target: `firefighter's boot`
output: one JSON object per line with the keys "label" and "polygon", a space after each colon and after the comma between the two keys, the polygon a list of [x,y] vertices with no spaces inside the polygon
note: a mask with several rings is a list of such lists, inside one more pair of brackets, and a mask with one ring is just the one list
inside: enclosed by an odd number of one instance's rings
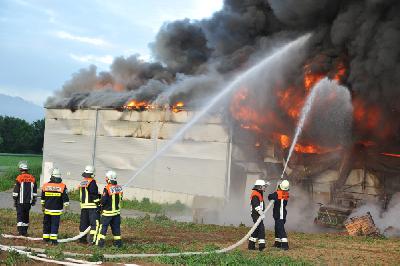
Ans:
{"label": "firefighter's boot", "polygon": [[118,240],[114,240],[113,245],[118,248],[121,248],[122,246],[122,240],[120,239]]}
{"label": "firefighter's boot", "polygon": [[103,239],[98,239],[96,243],[96,245],[100,247],[101,248],[103,248],[105,244],[105,240]]}
{"label": "firefighter's boot", "polygon": [[282,242],[281,245],[281,249],[284,250],[289,250],[289,247],[288,242]]}
{"label": "firefighter's boot", "polygon": [[93,244],[95,240],[95,235],[93,234],[89,234],[88,237],[87,241],[89,244]]}
{"label": "firefighter's boot", "polygon": [[277,248],[281,248],[281,243],[280,239],[277,239],[276,237],[273,247]]}
{"label": "firefighter's boot", "polygon": [[256,239],[254,242],[253,238],[250,238],[248,244],[248,250],[254,250],[256,249],[255,245],[256,243]]}
{"label": "firefighter's boot", "polygon": [[259,251],[263,251],[265,248],[266,247],[265,240],[261,239],[259,241]]}

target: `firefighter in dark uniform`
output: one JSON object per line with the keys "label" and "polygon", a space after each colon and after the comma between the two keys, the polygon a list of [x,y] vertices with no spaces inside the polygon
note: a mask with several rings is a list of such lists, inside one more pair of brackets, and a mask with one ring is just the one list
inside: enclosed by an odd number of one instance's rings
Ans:
{"label": "firefighter in dark uniform", "polygon": [[36,182],[35,177],[28,173],[28,164],[25,162],[19,162],[19,169],[20,173],[17,177],[13,192],[14,206],[16,207],[17,217],[17,225],[18,233],[23,236],[26,236],[29,224],[29,214],[31,207],[36,204],[37,192],[37,186]]}
{"label": "firefighter in dark uniform", "polygon": [[108,171],[106,174],[106,178],[107,186],[104,188],[101,200],[102,213],[100,221],[100,228],[96,243],[100,247],[104,247],[107,230],[109,225],[110,225],[112,233],[114,237],[114,246],[118,247],[122,247],[121,233],[120,228],[121,221],[120,212],[120,205],[122,200],[123,194],[121,186],[117,184],[117,174],[113,171]]}
{"label": "firefighter in dark uniform", "polygon": [[275,222],[275,240],[274,247],[280,248],[284,250],[289,250],[287,234],[284,227],[286,220],[287,212],[286,208],[289,198],[289,180],[283,180],[278,186],[277,190],[273,193],[268,195],[268,200],[274,200],[273,215]]}
{"label": "firefighter in dark uniform", "polygon": [[[257,221],[260,215],[264,215],[263,213],[265,209],[265,205],[263,197],[263,193],[268,183],[261,179],[257,179],[255,183],[250,197],[251,203],[251,216],[254,223]],[[261,251],[265,249],[265,228],[262,220],[249,239],[248,246],[248,250],[255,250],[255,247],[257,240],[259,244],[259,250]]]}
{"label": "firefighter in dark uniform", "polygon": [[61,177],[61,173],[59,169],[55,168],[52,172],[51,177],[49,182],[44,184],[42,188],[41,202],[44,215],[43,224],[43,240],[46,242],[51,241],[52,244],[57,245],[58,233],[59,226],[60,222],[60,217],[63,212],[64,206],[66,209],[69,205],[69,201],[68,192],[66,185],[62,181]]}
{"label": "firefighter in dark uniform", "polygon": [[100,203],[98,188],[96,181],[94,178],[94,167],[88,164],[82,174],[83,179],[79,185],[80,203],[81,210],[80,221],[80,233],[84,232],[90,225],[91,229],[87,238],[83,236],[80,240],[81,244],[82,243],[88,242],[92,244],[95,240],[97,234],[97,230],[99,226],[99,218],[98,207]]}

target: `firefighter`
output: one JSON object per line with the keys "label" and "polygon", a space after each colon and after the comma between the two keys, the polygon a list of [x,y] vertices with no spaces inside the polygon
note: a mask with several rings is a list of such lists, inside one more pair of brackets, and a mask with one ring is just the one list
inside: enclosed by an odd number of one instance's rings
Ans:
{"label": "firefighter", "polygon": [[289,180],[282,180],[278,186],[276,191],[273,193],[268,195],[268,200],[273,200],[274,202],[273,213],[273,217],[275,221],[275,240],[274,247],[280,248],[284,250],[288,250],[289,248],[287,235],[284,227],[286,220],[287,212],[286,208],[289,198]]}
{"label": "firefighter", "polygon": [[81,209],[80,222],[80,233],[84,232],[90,225],[91,229],[87,238],[85,237],[80,238],[80,242],[83,243],[89,242],[91,245],[95,240],[95,238],[98,232],[96,231],[99,226],[99,217],[98,208],[100,201],[97,184],[95,178],[94,171],[94,167],[88,164],[82,174],[83,179],[79,185],[80,205]]}
{"label": "firefighter", "polygon": [[[264,215],[265,206],[263,196],[266,186],[270,183],[266,183],[263,179],[258,179],[255,183],[250,197],[251,205],[251,216],[254,223],[257,221],[260,215]],[[265,228],[262,220],[249,239],[248,246],[248,250],[254,250],[257,248],[255,247],[257,240],[259,244],[259,250],[261,251],[265,249]]]}
{"label": "firefighter", "polygon": [[120,228],[121,221],[120,212],[120,206],[123,195],[122,188],[121,186],[117,184],[117,174],[113,171],[108,171],[106,174],[106,180],[107,184],[103,191],[101,199],[101,203],[102,211],[100,222],[100,228],[96,243],[100,247],[104,247],[105,242],[105,238],[107,231],[109,225],[110,225],[114,239],[114,246],[118,247],[122,247],[121,233]]}
{"label": "firefighter", "polygon": [[62,183],[61,172],[57,167],[52,170],[50,181],[44,184],[42,188],[41,200],[42,208],[44,214],[43,225],[43,239],[46,243],[50,241],[53,245],[57,245],[58,233],[59,225],[60,221],[60,217],[63,212],[63,208],[67,209],[69,205],[69,201],[68,192],[66,185]]}
{"label": "firefighter", "polygon": [[29,170],[27,162],[20,162],[18,167],[19,167],[20,174],[17,176],[16,181],[13,192],[14,206],[16,207],[17,217],[17,225],[18,233],[23,236],[26,236],[29,224],[29,214],[31,207],[36,204],[37,192],[37,186],[36,181],[34,176],[28,173]]}

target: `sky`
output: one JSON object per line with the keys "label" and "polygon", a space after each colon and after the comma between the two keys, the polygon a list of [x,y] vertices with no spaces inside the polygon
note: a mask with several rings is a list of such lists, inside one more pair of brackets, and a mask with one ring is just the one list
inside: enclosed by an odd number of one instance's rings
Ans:
{"label": "sky", "polygon": [[196,19],[206,18],[222,8],[223,0],[78,0],[0,0],[0,93],[15,96],[19,96],[29,101],[42,105],[48,96],[52,95],[53,91],[61,88],[64,82],[80,69],[95,63],[99,70],[108,70],[113,58],[117,56],[128,56],[134,54],[139,54],[141,58],[148,60],[152,59],[148,44],[154,40],[156,34],[163,23],[185,18]]}

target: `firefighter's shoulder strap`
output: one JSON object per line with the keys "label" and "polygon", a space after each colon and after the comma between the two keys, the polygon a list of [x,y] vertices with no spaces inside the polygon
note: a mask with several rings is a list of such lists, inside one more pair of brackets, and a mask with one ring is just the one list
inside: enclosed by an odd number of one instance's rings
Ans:
{"label": "firefighter's shoulder strap", "polygon": [[18,175],[16,179],[16,181],[20,183],[25,182],[30,182],[35,183],[35,179],[32,175],[25,173]]}
{"label": "firefighter's shoulder strap", "polygon": [[277,189],[278,200],[285,199],[283,200],[288,200],[289,198],[289,193],[288,191],[278,190]]}
{"label": "firefighter's shoulder strap", "polygon": [[253,190],[251,195],[250,198],[251,201],[253,197],[257,197],[261,203],[262,201],[263,203],[263,195],[259,192],[255,190]]}
{"label": "firefighter's shoulder strap", "polygon": [[42,188],[43,191],[52,192],[56,192],[63,193],[66,187],[67,186],[63,183],[45,183]]}

